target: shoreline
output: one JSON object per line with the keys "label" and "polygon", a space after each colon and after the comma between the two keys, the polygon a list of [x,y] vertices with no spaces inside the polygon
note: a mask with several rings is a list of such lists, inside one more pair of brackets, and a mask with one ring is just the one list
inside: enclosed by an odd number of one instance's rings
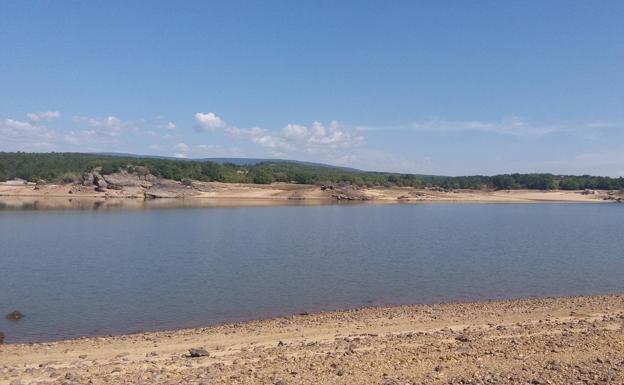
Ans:
{"label": "shoreline", "polygon": [[116,190],[97,191],[73,184],[57,185],[14,184],[0,183],[0,204],[9,207],[16,207],[33,205],[66,207],[81,206],[82,201],[86,207],[92,202],[105,206],[123,205],[127,207],[157,206],[235,206],[255,205],[260,206],[283,205],[317,205],[338,203],[406,204],[438,202],[457,203],[612,203],[624,200],[624,192],[596,190],[582,191],[554,190],[463,190],[421,189],[402,187],[333,187],[279,183],[264,185],[236,184],[213,182],[194,182],[192,186],[185,186],[175,181],[167,181],[157,192],[136,187],[126,187]]}
{"label": "shoreline", "polygon": [[[92,337],[53,342],[0,345],[0,385],[19,379],[24,383],[60,383],[75,378],[77,383],[103,384],[108,383],[172,383],[275,384],[282,380],[284,384],[383,383],[413,383],[459,383],[460,379],[493,379],[495,383],[515,383],[541,378],[552,383],[568,383],[584,373],[574,368],[582,367],[589,378],[608,376],[611,382],[624,380],[624,294],[602,296],[567,297],[366,308],[298,315],[200,328],[138,333],[108,337]],[[188,358],[189,349],[205,348],[209,357]],[[553,361],[566,370],[550,370]]]}

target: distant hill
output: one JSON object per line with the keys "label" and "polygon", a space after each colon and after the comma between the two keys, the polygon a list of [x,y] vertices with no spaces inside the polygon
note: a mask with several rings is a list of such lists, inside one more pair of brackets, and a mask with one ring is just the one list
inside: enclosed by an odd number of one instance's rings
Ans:
{"label": "distant hill", "polygon": [[141,155],[129,153],[103,152],[95,153],[95,155],[124,157],[143,158],[165,159],[174,160],[207,161],[221,164],[232,164],[240,166],[253,166],[262,163],[293,163],[316,167],[322,167],[354,172],[363,172],[363,170],[347,167],[330,165],[321,163],[284,159],[262,158],[229,158],[225,157],[217,158],[180,158],[163,156],[145,155]]}

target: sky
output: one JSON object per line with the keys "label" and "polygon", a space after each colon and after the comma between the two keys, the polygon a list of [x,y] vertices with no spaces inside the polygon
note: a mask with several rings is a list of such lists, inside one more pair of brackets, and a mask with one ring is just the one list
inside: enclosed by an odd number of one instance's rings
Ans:
{"label": "sky", "polygon": [[117,152],[190,158],[221,157],[281,158],[314,161],[369,170],[446,175],[460,175],[535,172],[624,176],[624,1],[526,1],[276,1],[35,1],[1,0],[0,5],[0,151],[34,151]]}

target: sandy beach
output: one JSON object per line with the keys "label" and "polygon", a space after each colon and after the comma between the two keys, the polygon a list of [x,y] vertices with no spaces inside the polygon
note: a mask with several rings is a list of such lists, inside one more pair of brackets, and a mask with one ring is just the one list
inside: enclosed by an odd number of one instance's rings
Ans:
{"label": "sandy beach", "polygon": [[[372,308],[287,317],[205,328],[92,338],[46,343],[0,346],[0,384],[334,384],[619,384],[624,382],[624,295],[557,298],[491,302]],[[190,349],[196,349],[196,357],[191,357]]]}

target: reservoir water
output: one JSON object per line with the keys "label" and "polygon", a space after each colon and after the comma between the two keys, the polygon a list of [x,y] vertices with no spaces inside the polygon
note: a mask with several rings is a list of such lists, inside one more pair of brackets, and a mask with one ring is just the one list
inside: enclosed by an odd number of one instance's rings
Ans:
{"label": "reservoir water", "polygon": [[[72,210],[0,209],[0,331],[5,332],[7,342],[25,342],[208,325],[226,322],[353,307],[548,296],[624,293],[624,204],[435,204],[391,205],[292,205],[288,206],[176,208],[141,210]],[[19,322],[7,321],[3,316],[16,308],[27,316]]]}

